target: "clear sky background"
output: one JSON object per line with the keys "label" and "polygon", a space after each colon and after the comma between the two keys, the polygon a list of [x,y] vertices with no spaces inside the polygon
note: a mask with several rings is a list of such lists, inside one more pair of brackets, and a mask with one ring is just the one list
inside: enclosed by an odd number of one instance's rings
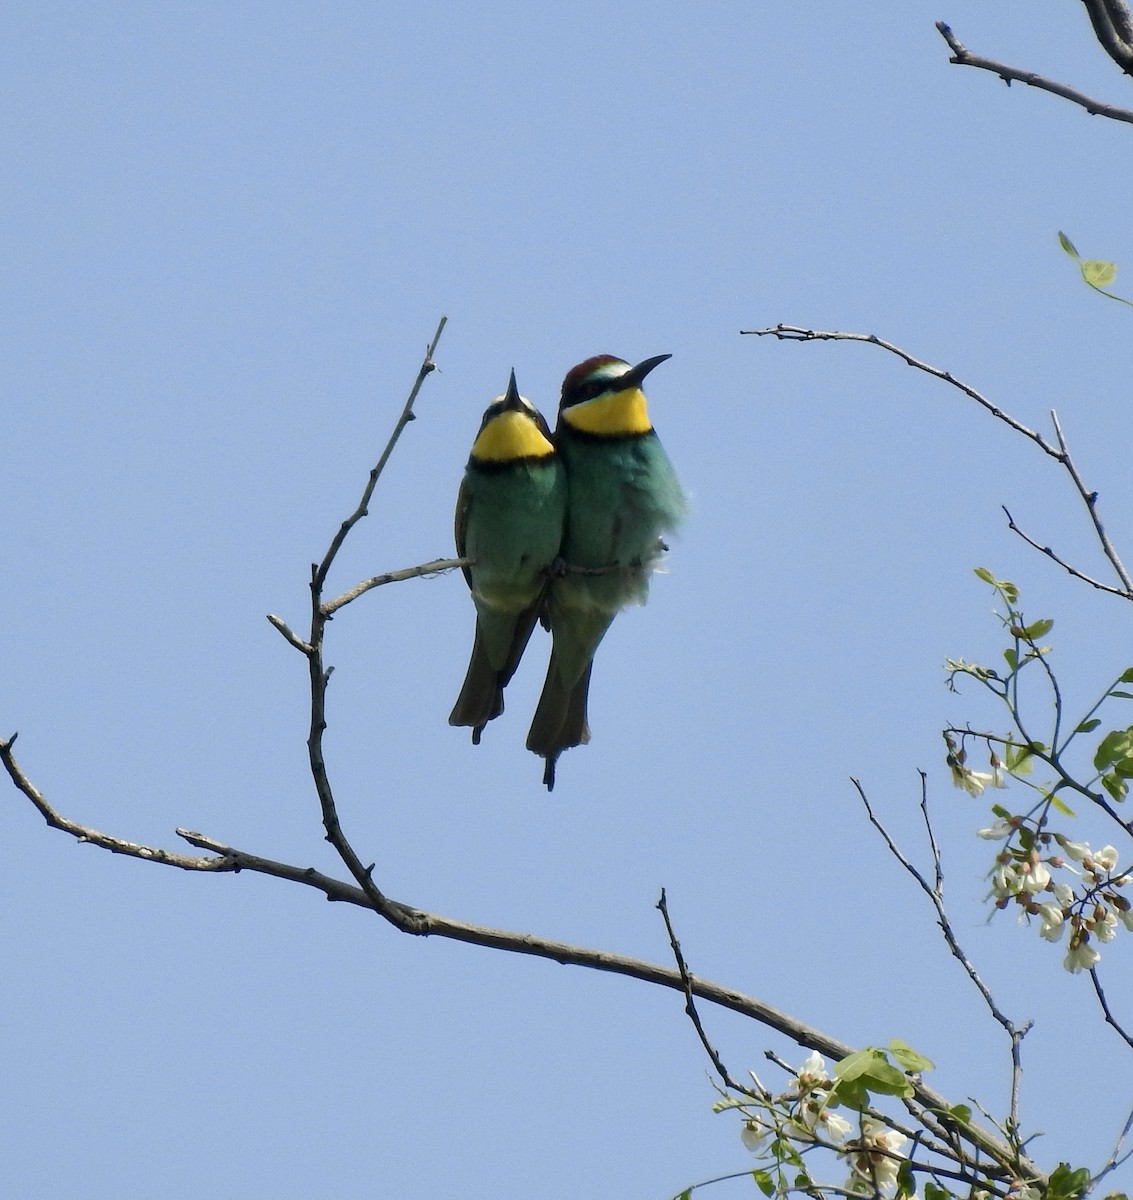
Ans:
{"label": "clear sky background", "polygon": [[[434,912],[668,962],[656,901],[663,884],[692,969],[785,1009],[854,1045],[901,1037],[938,1061],[937,1088],[1004,1109],[1007,1043],[945,952],[925,906],[866,825],[848,778],[858,776],[896,832],[917,851],[918,767],[928,771],[958,933],[1008,1011],[1039,1023],[1028,1041],[1023,1116],[1039,1162],[1101,1163],[1126,1112],[1128,1063],[1097,1019],[1088,983],[1009,916],[984,924],[987,806],[949,788],[938,730],[949,720],[1004,726],[977,693],[947,693],[944,656],[993,659],[1002,642],[978,564],[1019,582],[1028,614],[1049,617],[1072,704],[1130,663],[1124,610],[1073,585],[1007,531],[999,505],[1087,569],[1103,569],[1070,485],[1040,453],[947,387],[866,346],[791,346],[738,333],[781,321],[878,333],[962,377],[1033,426],[1054,406],[1117,539],[1130,549],[1128,311],[1087,291],[1055,238],[1065,228],[1085,254],[1133,264],[1131,133],[1047,95],[952,66],[932,20],[946,18],[970,47],[1129,106],[1133,91],[1093,40],[1082,5],[1066,0],[835,3],[68,3],[11,1],[0,18],[0,121],[3,125],[0,502],[6,572],[0,596],[0,723],[31,777],[68,816],[121,836],[177,849],[180,825],[257,853],[342,874],[324,841],[305,761],[306,664],[263,619],[269,611],[304,626],[309,566],[356,503],[442,312],[449,318],[433,374],[366,519],[341,553],[329,589],[450,553],[453,497],[482,411],[515,367],[522,392],[553,412],[563,372],[588,355],[674,356],[648,380],[652,416],[693,501],[648,606],[619,616],[595,665],[589,746],[564,755],[552,797],[523,741],[547,658],[537,638],[480,748],[446,723],[471,647],[473,611],[460,574],[376,590],[331,624],[328,758],[346,830],[388,894]],[[668,1197],[694,1181],[749,1165],[733,1117],[713,1115],[707,1064],[675,993],[552,963],[400,935],[379,921],[270,878],[190,876],[75,844],[9,791],[0,807],[0,1019],[4,1048],[0,1192],[11,1197]],[[734,1074],[761,1065],[763,1048],[806,1057],[749,1022],[705,1007],[704,1018]],[[1127,1022],[1132,941],[1122,934],[1102,964]],[[754,1196],[750,1180],[705,1194]],[[1075,834],[1110,841],[1083,818]]]}

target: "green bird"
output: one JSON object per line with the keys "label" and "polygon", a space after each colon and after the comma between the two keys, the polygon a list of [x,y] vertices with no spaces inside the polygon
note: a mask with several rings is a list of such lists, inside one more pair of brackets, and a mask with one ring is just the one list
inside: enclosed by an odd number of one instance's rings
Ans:
{"label": "green bird", "polygon": [[476,560],[463,569],[476,610],[476,628],[471,658],[464,683],[448,721],[453,726],[472,726],[472,743],[478,744],[484,726],[504,710],[503,691],[518,666],[543,605],[550,580],[549,569],[559,553],[566,510],[566,481],[545,419],[517,390],[513,369],[506,394],[498,398],[486,409],[459,491],[455,519],[455,538],[458,555]]}
{"label": "green bird", "polygon": [[650,574],[664,547],[659,535],[677,526],[688,504],[668,457],[649,420],[642,383],[649,372],[672,356],[665,354],[634,365],[609,355],[594,356],[571,369],[564,378],[555,439],[567,478],[568,506],[559,567],[547,596],[545,620],[553,634],[553,648],[545,683],[528,735],[527,748],[546,759],[543,782],[550,791],[554,787],[556,760],[564,750],[588,742],[587,700],[594,653],[618,611],[629,604],[646,602]]}

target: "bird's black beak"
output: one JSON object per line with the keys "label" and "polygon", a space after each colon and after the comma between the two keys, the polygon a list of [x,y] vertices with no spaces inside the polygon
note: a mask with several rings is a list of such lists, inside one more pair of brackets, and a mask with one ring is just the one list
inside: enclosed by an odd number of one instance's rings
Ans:
{"label": "bird's black beak", "polygon": [[647,359],[633,367],[617,380],[617,389],[620,391],[632,388],[639,388],[647,375],[657,366],[673,356],[669,354],[664,354]]}
{"label": "bird's black beak", "polygon": [[508,386],[502,407],[504,411],[525,411],[525,407],[518,391],[515,375],[514,367],[511,372]]}

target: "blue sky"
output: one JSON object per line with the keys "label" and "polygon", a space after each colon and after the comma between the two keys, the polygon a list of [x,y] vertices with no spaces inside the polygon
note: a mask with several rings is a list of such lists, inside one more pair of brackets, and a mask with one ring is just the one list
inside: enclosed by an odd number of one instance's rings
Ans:
{"label": "blue sky", "polygon": [[[949,696],[939,667],[945,656],[993,657],[1000,637],[977,564],[1018,581],[1027,611],[1053,617],[1072,697],[1125,667],[1118,603],[1084,595],[1006,531],[999,506],[1088,568],[1101,569],[1070,487],[1041,455],[950,390],[866,346],[791,346],[738,333],[780,321],[877,333],[968,380],[1028,424],[1055,408],[1119,540],[1133,518],[1125,490],[1128,315],[1084,289],[1055,240],[1061,227],[1086,255],[1130,263],[1128,133],[1051,97],[952,66],[932,21],[944,17],[970,47],[1129,105],[1129,88],[1093,42],[1082,6],[1054,1],[778,5],[361,3],[14,4],[0,18],[0,108],[4,129],[0,374],[6,399],[0,490],[6,545],[0,719],[30,776],[68,816],[121,836],[172,847],[181,825],[260,854],[336,872],[305,767],[305,665],[263,616],[304,623],[308,570],[359,496],[442,312],[450,321],[412,424],[330,581],[334,593],[369,575],[450,554],[454,495],[481,412],[515,368],[522,392],[552,412],[563,372],[592,353],[674,357],[648,380],[652,415],[693,503],[647,607],[619,616],[594,668],[590,746],[565,754],[551,798],[522,742],[545,666],[546,642],[535,642],[480,748],[446,724],[472,642],[472,607],[459,574],[374,591],[332,622],[328,754],[345,827],[389,894],[445,915],[667,961],[656,902],[662,884],[693,970],[754,994],[856,1045],[902,1037],[937,1060],[940,1091],[1003,1105],[1007,1049],[933,934],[929,914],[867,828],[848,780],[859,776],[897,833],[914,843],[918,768],[929,770],[958,930],[1006,1007],[1039,1023],[1029,1039],[1024,1117],[1042,1162],[1103,1158],[1128,1098],[1097,1078],[1118,1050],[1056,953],[1006,919],[984,924],[985,806],[948,788],[938,733],[945,721],[999,722],[976,695]],[[9,1195],[198,1196],[390,1195],[659,1197],[750,1162],[730,1118],[712,1115],[707,1065],[674,994],[549,963],[404,936],[268,878],[189,876],[75,845],[11,793],[3,805],[0,1006],[10,1107],[0,1134],[0,1183]],[[704,1015],[734,1073],[759,1065],[766,1046],[805,1056],[731,1014]],[[1120,938],[1105,962],[1115,992],[1130,970]]]}

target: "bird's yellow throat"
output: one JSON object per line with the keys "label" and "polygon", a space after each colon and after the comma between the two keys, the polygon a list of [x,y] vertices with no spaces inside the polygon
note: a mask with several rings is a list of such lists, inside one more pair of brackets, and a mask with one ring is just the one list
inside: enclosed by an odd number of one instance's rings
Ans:
{"label": "bird's yellow throat", "polygon": [[607,393],[564,409],[561,417],[569,426],[586,433],[614,437],[649,433],[652,428],[648,415],[645,395],[640,388],[631,388],[617,392]]}
{"label": "bird's yellow throat", "polygon": [[554,453],[554,448],[528,414],[517,411],[506,411],[493,418],[481,431],[472,448],[472,457],[483,462],[508,462],[516,459],[545,457]]}

